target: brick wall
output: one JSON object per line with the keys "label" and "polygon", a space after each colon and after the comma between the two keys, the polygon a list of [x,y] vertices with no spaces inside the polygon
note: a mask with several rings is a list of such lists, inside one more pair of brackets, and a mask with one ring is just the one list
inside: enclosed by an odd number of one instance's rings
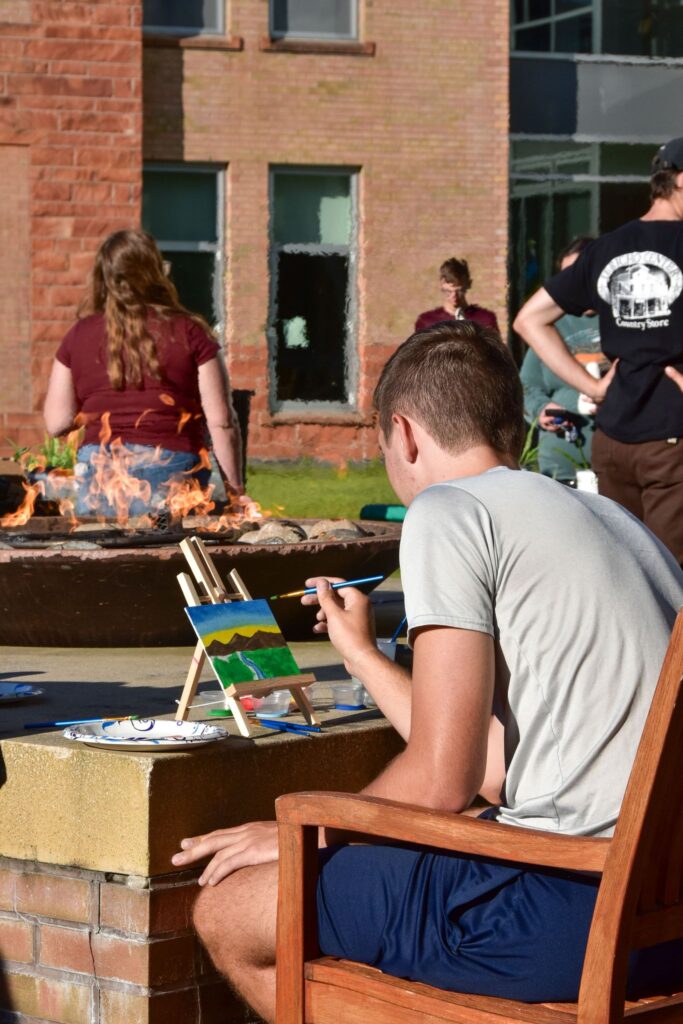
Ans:
{"label": "brick wall", "polygon": [[[446,256],[463,255],[469,259],[475,282],[470,298],[495,310],[506,323],[508,0],[435,0],[426,6],[400,0],[390,5],[361,0],[363,42],[357,53],[280,52],[266,44],[268,3],[232,0],[225,40],[185,39],[181,45],[145,46],[144,151],[149,160],[211,161],[228,167],[225,300],[228,311],[227,349],[234,386],[256,389],[248,449],[252,458],[287,458],[306,454],[337,461],[376,455],[375,433],[370,420],[370,397],[379,369],[392,349],[409,334],[417,313],[438,304],[437,267]],[[14,243],[0,264],[6,296],[0,301],[0,346],[5,374],[0,402],[0,452],[6,435],[22,445],[42,436],[41,409],[49,368],[58,342],[74,316],[97,244],[108,231],[139,223],[142,123],[141,0],[13,0],[0,5],[0,212],[15,218]],[[344,415],[271,415],[267,399],[268,360],[265,327],[268,310],[268,166],[274,163],[360,167],[360,218],[357,352],[359,376],[358,411]]]}
{"label": "brick wall", "polygon": [[230,1024],[249,1020],[249,1013],[219,978],[190,929],[191,905],[197,891],[196,878],[186,873],[155,879],[119,876],[114,880],[103,873],[0,858],[0,1021],[56,1022],[62,1024],[187,1024]]}
{"label": "brick wall", "polygon": [[[375,433],[369,418],[370,397],[380,367],[396,345],[410,333],[417,313],[440,304],[437,266],[450,255],[467,256],[474,279],[471,300],[495,309],[505,330],[507,281],[508,0],[432,0],[428,5],[402,0],[389,4],[361,0],[363,41],[376,44],[375,54],[277,52],[262,45],[268,31],[268,3],[231,0],[226,45],[185,39],[181,46],[145,46],[145,158],[152,160],[210,161],[228,167],[226,305],[228,312],[227,350],[234,386],[256,389],[248,449],[251,457],[271,459],[307,455],[336,460],[365,458],[376,454]],[[360,222],[358,352],[360,379],[358,414],[343,416],[271,416],[267,403],[268,219],[268,166],[274,163],[360,167]]]}
{"label": "brick wall", "polygon": [[57,343],[74,317],[98,243],[109,231],[139,223],[141,156],[141,0],[100,0],[86,3],[69,0],[16,0],[0,5],[0,236],[3,294],[0,300],[0,355],[3,360],[3,386],[0,392],[0,449],[7,451],[6,436],[20,444],[31,443],[43,436],[41,410],[47,378]]}

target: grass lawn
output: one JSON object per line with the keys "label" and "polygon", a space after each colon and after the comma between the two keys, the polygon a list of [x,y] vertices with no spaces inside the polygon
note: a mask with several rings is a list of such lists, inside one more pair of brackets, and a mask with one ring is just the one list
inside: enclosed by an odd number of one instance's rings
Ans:
{"label": "grass lawn", "polygon": [[342,468],[320,465],[308,459],[285,464],[254,463],[249,466],[247,476],[247,492],[266,509],[280,516],[295,518],[358,518],[361,507],[366,504],[400,504],[387,480],[383,465],[377,460],[360,464],[350,464]]}

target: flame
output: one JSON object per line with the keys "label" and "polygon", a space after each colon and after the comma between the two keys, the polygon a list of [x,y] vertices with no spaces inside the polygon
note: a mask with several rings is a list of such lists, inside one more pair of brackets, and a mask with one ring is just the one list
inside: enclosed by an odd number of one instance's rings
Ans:
{"label": "flame", "polygon": [[25,492],[25,496],[19,508],[13,513],[0,517],[0,526],[5,527],[16,527],[25,525],[33,514],[35,503],[39,495],[44,494],[44,486],[42,482],[38,482],[35,484],[28,484],[22,481],[22,486]]}
{"label": "flame", "polygon": [[159,396],[160,400],[165,404],[169,406],[172,406],[176,404],[174,399],[169,395],[165,393],[161,393]]}
{"label": "flame", "polygon": [[112,432],[110,424],[111,413],[108,410],[101,415],[101,425],[99,437],[101,451],[109,442],[111,440]]}
{"label": "flame", "polygon": [[341,460],[339,464],[336,469],[336,475],[339,480],[345,480],[348,475],[348,464],[346,460]]}
{"label": "flame", "polygon": [[177,433],[180,434],[187,422],[192,418],[192,414],[183,410],[180,415],[178,422],[177,429]]}
{"label": "flame", "polygon": [[138,428],[146,416],[153,411],[151,408],[148,408],[143,411],[135,422],[134,427],[135,429],[139,429]]}
{"label": "flame", "polygon": [[[140,465],[140,455],[128,449],[118,437],[106,449],[104,441],[100,446],[100,450],[91,456],[91,463],[94,470],[94,476],[90,484],[87,501],[95,511],[103,498],[114,510],[116,521],[121,527],[127,524],[131,504],[137,499],[149,506],[152,496],[152,486],[148,481],[136,477],[131,471],[134,465]],[[150,457],[149,462],[162,462],[158,448]],[[105,413],[101,419],[107,418],[107,428],[109,414]]]}

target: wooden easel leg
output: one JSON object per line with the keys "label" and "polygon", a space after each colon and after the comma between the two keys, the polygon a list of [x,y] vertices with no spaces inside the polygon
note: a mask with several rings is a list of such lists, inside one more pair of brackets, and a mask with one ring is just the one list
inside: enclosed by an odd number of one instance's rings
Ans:
{"label": "wooden easel leg", "polygon": [[308,724],[314,725],[318,725],[319,723],[311,703],[302,686],[292,686],[290,691],[298,707]]}
{"label": "wooden easel leg", "polygon": [[190,706],[195,696],[206,657],[203,645],[199,640],[196,645],[190,666],[183,689],[178,707],[177,721],[187,721]]}
{"label": "wooden easel leg", "polygon": [[233,695],[229,695],[226,690],[225,697],[225,703],[232,713],[241,735],[248,738],[251,735],[248,720],[244,710],[238,698]]}

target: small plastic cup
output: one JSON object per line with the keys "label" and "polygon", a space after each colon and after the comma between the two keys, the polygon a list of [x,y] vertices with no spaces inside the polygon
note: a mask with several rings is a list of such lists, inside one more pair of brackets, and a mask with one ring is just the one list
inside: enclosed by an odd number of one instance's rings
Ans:
{"label": "small plastic cup", "polygon": [[291,696],[289,690],[275,690],[270,694],[262,698],[253,697],[253,706],[257,718],[274,718],[281,717],[287,714],[290,704]]}
{"label": "small plastic cup", "polygon": [[362,683],[352,681],[348,683],[336,684],[331,687],[332,691],[335,708],[339,710],[356,710],[364,708],[363,697],[364,689]]}
{"label": "small plastic cup", "polygon": [[397,641],[389,639],[377,639],[377,646],[381,653],[382,653],[392,661],[396,660]]}
{"label": "small plastic cup", "polygon": [[598,480],[594,471],[590,470],[578,470],[576,473],[576,489],[595,494],[599,493],[598,488]]}
{"label": "small plastic cup", "polygon": [[[390,639],[377,639],[376,643],[379,650],[392,661],[396,661],[397,642]],[[368,707],[377,707],[376,703],[369,692],[358,678],[351,676],[351,683],[362,687],[362,698],[363,706]]]}

